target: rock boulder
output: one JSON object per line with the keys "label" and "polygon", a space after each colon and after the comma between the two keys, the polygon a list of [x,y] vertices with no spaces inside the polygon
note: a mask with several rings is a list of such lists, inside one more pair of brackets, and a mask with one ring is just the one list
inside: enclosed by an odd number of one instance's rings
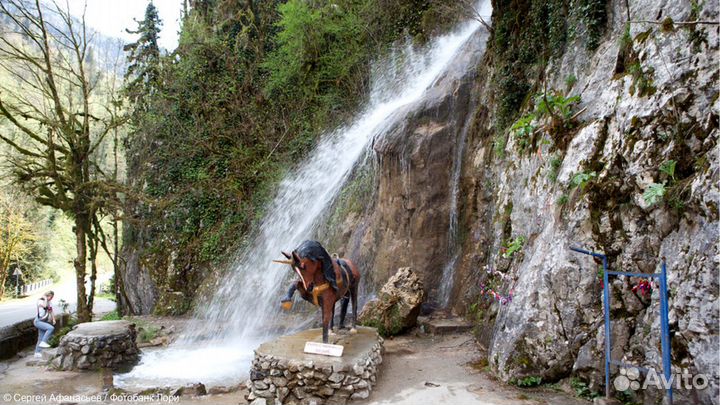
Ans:
{"label": "rock boulder", "polygon": [[381,335],[386,336],[397,334],[415,325],[425,295],[422,282],[414,272],[408,267],[399,269],[382,288],[378,298],[366,303],[359,317],[361,323],[368,326],[376,327]]}

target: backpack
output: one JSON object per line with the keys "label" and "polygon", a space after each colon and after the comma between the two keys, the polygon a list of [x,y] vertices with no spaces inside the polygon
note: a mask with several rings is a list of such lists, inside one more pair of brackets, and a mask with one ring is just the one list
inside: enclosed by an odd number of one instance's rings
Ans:
{"label": "backpack", "polygon": [[[37,304],[37,319],[44,322],[48,320],[50,313],[52,309],[50,305],[47,302],[45,297],[38,299],[46,302],[46,307],[44,308],[41,307],[39,301]],[[42,309],[44,313],[41,317],[40,313],[41,309]]]}

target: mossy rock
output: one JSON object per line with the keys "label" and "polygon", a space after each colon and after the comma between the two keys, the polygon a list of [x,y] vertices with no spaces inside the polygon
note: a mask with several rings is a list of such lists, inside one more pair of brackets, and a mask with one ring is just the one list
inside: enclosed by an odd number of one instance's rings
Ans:
{"label": "mossy rock", "polygon": [[359,317],[360,324],[377,328],[379,333],[383,336],[396,335],[411,327],[415,326],[424,297],[423,284],[410,268],[401,268],[382,288],[378,299],[366,303]]}
{"label": "mossy rock", "polygon": [[189,303],[184,293],[176,291],[167,290],[161,294],[154,311],[155,315],[164,316],[178,316],[184,314],[189,308]]}

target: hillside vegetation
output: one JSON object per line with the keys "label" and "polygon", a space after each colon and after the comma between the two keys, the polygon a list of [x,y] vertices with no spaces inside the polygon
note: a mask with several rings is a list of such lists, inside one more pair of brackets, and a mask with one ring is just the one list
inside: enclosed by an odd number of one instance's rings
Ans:
{"label": "hillside vegetation", "polygon": [[409,36],[419,43],[453,23],[462,12],[437,3],[421,0],[343,0],[329,4],[292,0],[286,2],[199,2],[184,16],[178,50],[160,59],[158,84],[145,100],[148,106],[136,115],[134,131],[128,142],[129,178],[135,190],[148,196],[148,200],[130,207],[125,241],[128,249],[140,252],[141,260],[149,269],[160,290],[167,288],[187,294],[188,301],[207,274],[207,266],[223,260],[240,245],[262,214],[262,208],[284,172],[302,160],[321,132],[343,122],[365,100],[372,61],[384,55],[394,42]]}

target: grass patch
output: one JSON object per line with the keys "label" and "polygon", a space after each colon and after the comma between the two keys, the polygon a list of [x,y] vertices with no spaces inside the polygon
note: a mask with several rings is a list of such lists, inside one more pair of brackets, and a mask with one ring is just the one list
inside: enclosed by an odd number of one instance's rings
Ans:
{"label": "grass patch", "polygon": [[117,310],[112,311],[104,315],[101,319],[101,321],[117,320],[121,320],[123,318],[118,314]]}

